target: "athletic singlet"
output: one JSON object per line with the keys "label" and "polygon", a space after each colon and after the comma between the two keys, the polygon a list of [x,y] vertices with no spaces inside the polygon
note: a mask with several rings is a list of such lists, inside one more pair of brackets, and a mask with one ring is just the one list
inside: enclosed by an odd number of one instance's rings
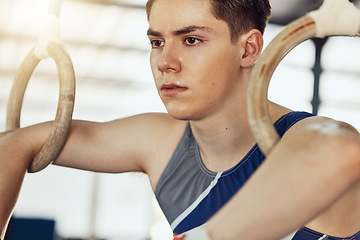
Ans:
{"label": "athletic singlet", "polygon": [[[179,234],[199,226],[203,224],[229,200],[243,185],[265,159],[258,146],[256,144],[239,163],[227,171],[217,173],[209,171],[202,163],[197,143],[193,135],[189,124],[173,155],[159,180],[155,190],[155,194],[161,208],[170,224],[172,229],[175,234]],[[291,112],[281,117],[274,125],[279,135],[282,136],[289,128],[302,119],[313,116],[314,115],[304,112]],[[305,228],[298,231],[293,238],[293,240],[306,240],[329,239],[337,240],[337,238],[325,238],[323,234],[317,233]],[[355,240],[360,239],[360,234],[348,239]]]}

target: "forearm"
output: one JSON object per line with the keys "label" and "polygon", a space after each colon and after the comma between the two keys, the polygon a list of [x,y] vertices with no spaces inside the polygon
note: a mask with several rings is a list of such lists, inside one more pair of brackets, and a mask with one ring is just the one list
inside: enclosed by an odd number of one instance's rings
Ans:
{"label": "forearm", "polygon": [[265,162],[245,185],[205,226],[212,240],[225,239],[241,239],[248,240],[252,239],[261,240],[279,239],[284,236],[302,226],[333,204],[340,197],[359,181],[359,159],[355,159],[359,153],[356,145],[359,139],[352,139],[344,141],[326,141],[310,134],[309,138],[304,135],[302,142],[298,138],[286,140],[286,144],[282,143],[274,149]]}
{"label": "forearm", "polygon": [[9,133],[0,135],[0,208],[0,227],[2,235],[1,234],[3,240],[8,221],[12,213],[14,207],[17,200],[18,196],[26,171],[31,160],[33,152],[31,144],[23,139],[21,139],[22,135],[14,131]]}

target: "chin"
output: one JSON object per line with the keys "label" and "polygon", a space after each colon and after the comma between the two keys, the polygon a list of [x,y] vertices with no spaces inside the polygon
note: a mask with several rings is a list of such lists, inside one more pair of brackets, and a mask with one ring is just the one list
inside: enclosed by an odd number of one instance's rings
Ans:
{"label": "chin", "polygon": [[166,108],[169,115],[175,119],[180,120],[188,121],[192,120],[196,120],[200,118],[201,113],[201,109],[196,108],[193,103],[180,102],[171,101],[173,102],[168,101],[170,102],[163,102]]}
{"label": "chin", "polygon": [[180,109],[182,110],[176,109],[171,109],[167,108],[167,111],[169,115],[175,119],[185,121],[192,121],[199,120],[201,117],[199,113],[199,112],[194,109]]}
{"label": "chin", "polygon": [[168,114],[173,118],[178,120],[187,121],[192,120],[192,119],[189,115],[182,112],[176,111],[168,111]]}
{"label": "chin", "polygon": [[192,115],[189,110],[186,109],[182,107],[172,107],[166,106],[167,111],[169,115],[175,119],[180,120],[186,120],[184,121],[192,120]]}

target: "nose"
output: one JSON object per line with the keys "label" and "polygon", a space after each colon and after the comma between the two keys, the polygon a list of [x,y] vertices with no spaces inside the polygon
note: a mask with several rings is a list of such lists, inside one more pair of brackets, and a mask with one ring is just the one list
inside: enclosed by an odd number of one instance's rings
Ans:
{"label": "nose", "polygon": [[169,45],[165,45],[158,60],[158,70],[162,72],[179,72],[181,69],[181,59],[179,54],[179,50],[176,46],[168,44]]}

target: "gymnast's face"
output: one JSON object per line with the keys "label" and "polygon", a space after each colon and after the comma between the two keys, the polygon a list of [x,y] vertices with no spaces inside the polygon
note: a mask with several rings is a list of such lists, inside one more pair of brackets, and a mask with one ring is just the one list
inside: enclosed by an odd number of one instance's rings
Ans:
{"label": "gymnast's face", "polygon": [[226,103],[234,100],[230,97],[236,85],[239,81],[241,57],[243,53],[239,47],[239,43],[232,43],[230,37],[230,31],[226,22],[216,19],[211,12],[209,0],[155,0],[150,13],[148,35],[152,46],[150,62],[157,90],[170,115],[177,119],[198,120],[223,108]]}

